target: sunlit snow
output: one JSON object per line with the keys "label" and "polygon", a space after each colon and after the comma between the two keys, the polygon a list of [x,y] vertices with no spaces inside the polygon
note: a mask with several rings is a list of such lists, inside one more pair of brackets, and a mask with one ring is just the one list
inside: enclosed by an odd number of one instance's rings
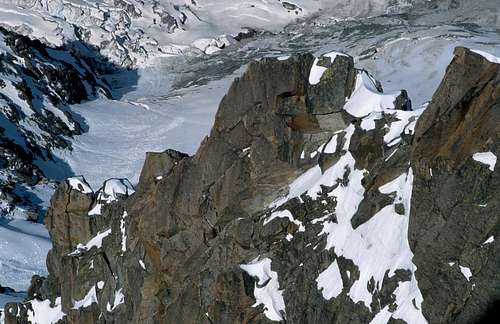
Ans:
{"label": "sunlit snow", "polygon": [[263,303],[265,309],[264,313],[268,319],[275,321],[280,321],[284,319],[283,315],[285,312],[285,306],[282,294],[284,291],[279,289],[278,273],[271,270],[271,259],[267,258],[260,259],[256,257],[256,259],[247,264],[240,265],[240,267],[250,275],[258,278],[254,290],[254,294],[256,302],[253,306],[255,307]]}
{"label": "sunlit snow", "polygon": [[467,280],[468,281],[470,281],[471,276],[472,278],[472,273],[470,269],[471,268],[467,268],[469,267],[459,265],[459,266],[461,272]]}
{"label": "sunlit snow", "polygon": [[495,166],[497,161],[497,159],[496,155],[491,152],[480,152],[474,154],[473,157],[474,160],[483,164],[487,165],[490,170],[490,171],[494,171]]}
{"label": "sunlit snow", "polygon": [[56,297],[54,308],[50,306],[51,302],[47,299],[42,301],[35,299],[31,301],[31,305],[33,310],[34,311],[28,310],[28,319],[31,323],[36,324],[54,324],[63,318],[66,314],[62,312],[61,297]]}
{"label": "sunlit snow", "polygon": [[489,61],[493,63],[500,64],[500,57],[498,57],[494,55],[480,50],[472,49],[472,51],[482,56]]}
{"label": "sunlit snow", "polygon": [[86,244],[83,244],[79,243],[74,251],[69,254],[70,255],[75,255],[80,253],[86,251],[90,250],[92,247],[96,247],[98,249],[102,247],[102,243],[103,239],[107,237],[111,233],[111,229],[109,229],[101,233],[100,231],[96,236],[95,236],[89,240]]}
{"label": "sunlit snow", "polygon": [[317,281],[318,289],[322,291],[323,297],[328,300],[336,297],[342,292],[343,288],[343,283],[336,259],[328,268],[321,273],[316,280]]}

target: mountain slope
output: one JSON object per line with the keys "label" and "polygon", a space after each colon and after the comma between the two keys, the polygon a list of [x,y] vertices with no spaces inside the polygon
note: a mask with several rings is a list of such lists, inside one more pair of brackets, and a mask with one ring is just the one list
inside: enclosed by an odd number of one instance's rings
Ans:
{"label": "mountain slope", "polygon": [[268,1],[262,0],[235,1],[207,0],[194,1],[180,0],[110,0],[88,1],[71,0],[67,1],[55,0],[20,0],[16,4],[4,3],[0,11],[3,26],[24,35],[32,37],[56,46],[60,46],[67,42],[80,41],[94,46],[100,50],[101,54],[120,66],[135,67],[147,63],[152,58],[157,57],[198,53],[212,54],[243,39],[263,33],[278,33],[288,24],[302,23],[306,19],[318,20],[320,24],[323,18],[338,20],[367,17],[388,14],[407,14],[424,10],[437,13],[438,17],[450,9],[455,20],[468,20],[473,12],[478,14],[473,19],[498,26],[498,12],[494,0],[484,0],[480,2],[490,4],[488,10],[478,10],[482,7],[463,0],[357,0],[353,1],[337,0],[322,0],[318,1],[296,0],[291,1],[273,0]]}
{"label": "mountain slope", "polygon": [[[498,128],[496,96],[499,88],[494,75],[498,65],[467,49],[458,49],[438,92],[418,123],[423,109],[412,110],[406,92],[384,93],[379,83],[365,71],[355,69],[352,58],[335,52],[316,59],[308,54],[251,63],[243,76],[235,81],[220,104],[213,129],[193,157],[172,150],[148,156],[134,194],[122,179],[111,182],[94,195],[83,178],[72,178],[62,184],[55,193],[46,219],[54,246],[48,257],[49,277],[32,287],[32,303],[7,305],[6,323],[14,323],[49,312],[69,323],[121,322],[162,323],[181,319],[186,323],[266,322],[284,320],[291,323],[316,322],[352,323],[423,322],[466,322],[479,319],[495,295],[475,288],[489,283],[495,267],[481,267],[467,251],[447,250],[446,262],[460,259],[448,290],[427,289],[439,280],[427,243],[439,244],[439,240],[416,239],[417,235],[434,235],[437,228],[427,226],[429,221],[440,221],[440,213],[425,207],[429,200],[440,206],[453,205],[454,191],[439,195],[427,192],[433,173],[426,168],[429,160],[438,178],[442,172],[457,172],[459,178],[477,185],[494,196],[498,168],[491,157],[498,154]],[[456,125],[463,125],[462,131],[478,130],[480,141],[467,142],[466,161],[452,155],[435,155],[434,148],[447,148],[428,133]],[[474,244],[485,238],[486,251],[495,250],[495,227],[498,208],[492,205],[489,225],[475,229]],[[456,304],[449,313],[439,311],[443,304],[432,302],[435,293],[446,301],[466,284],[466,306]],[[476,223],[466,217],[466,226],[453,230],[455,246],[463,246],[469,226]],[[465,123],[473,113],[491,117],[477,120],[493,127],[472,128]],[[478,79],[468,79],[469,61],[486,72]],[[464,166],[469,172],[446,169],[443,156],[447,164]],[[487,264],[494,264],[498,254],[486,252]],[[445,142],[454,138],[452,134],[440,132]],[[456,93],[458,104],[447,93]]]}

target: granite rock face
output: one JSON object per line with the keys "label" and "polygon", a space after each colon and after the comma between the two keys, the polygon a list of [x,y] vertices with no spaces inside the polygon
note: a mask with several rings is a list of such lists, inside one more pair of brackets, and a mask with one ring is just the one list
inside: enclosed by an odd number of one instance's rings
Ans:
{"label": "granite rock face", "polygon": [[[245,73],[234,82],[220,104],[213,129],[193,157],[172,150],[148,154],[136,190],[124,180],[108,180],[100,191],[93,193],[82,178],[70,179],[59,187],[46,218],[54,246],[47,259],[50,275],[46,279],[34,278],[29,302],[6,306],[6,323],[25,323],[39,311],[41,303],[58,315],[61,323],[263,323],[274,321],[293,323],[430,323],[467,322],[478,318],[497,297],[495,266],[498,262],[495,241],[483,244],[495,232],[498,212],[497,168],[492,171],[472,158],[472,153],[488,151],[498,153],[498,66],[467,50],[460,48],[429,108],[412,110],[406,91],[388,93],[365,71],[355,69],[352,57],[341,55],[316,58],[305,54],[282,60],[267,58],[251,63]],[[310,82],[311,70],[320,67],[319,82]],[[472,277],[468,282],[459,269],[470,266]],[[482,72],[478,75],[466,72],[470,65]]]}
{"label": "granite rock face", "polygon": [[[479,323],[484,315],[500,298],[500,290],[498,265],[500,261],[499,246],[496,240],[499,233],[500,172],[497,165],[491,171],[490,166],[474,159],[477,153],[490,152],[492,156],[498,156],[500,149],[500,65],[489,62],[479,55],[464,48],[457,48],[446,75],[429,106],[419,119],[416,130],[416,138],[413,148],[412,163],[415,173],[409,233],[410,244],[415,254],[416,274],[424,298],[423,311],[430,323]],[[467,278],[468,270],[472,276]]]}

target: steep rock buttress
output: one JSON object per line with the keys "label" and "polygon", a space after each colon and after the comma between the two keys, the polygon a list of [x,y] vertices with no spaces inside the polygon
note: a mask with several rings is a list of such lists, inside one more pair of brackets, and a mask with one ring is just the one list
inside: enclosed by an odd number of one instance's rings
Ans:
{"label": "steep rock buttress", "polygon": [[[460,305],[452,309],[452,318],[442,312],[442,304],[431,301],[439,295],[431,287],[439,277],[434,264],[443,261],[439,251],[426,258],[429,245],[438,244],[439,239],[426,240],[440,231],[440,227],[427,227],[442,216],[424,204],[445,202],[446,195],[436,195],[424,181],[432,181],[425,172],[436,163],[427,135],[446,126],[457,130],[461,124],[468,136],[473,133],[462,121],[485,114],[482,109],[489,106],[492,114],[486,120],[498,126],[498,113],[494,111],[499,87],[489,69],[499,69],[480,56],[464,50],[459,50],[429,108],[413,107],[405,91],[385,93],[379,83],[366,71],[355,69],[352,57],[332,52],[317,58],[305,54],[285,59],[268,58],[250,64],[241,78],[236,79],[221,102],[213,129],[193,157],[172,150],[148,154],[139,183],[135,189],[124,179],[110,179],[95,194],[82,178],[72,178],[63,183],[53,197],[46,221],[55,247],[48,256],[49,278],[35,278],[30,295],[31,301],[6,306],[6,323],[36,322],[42,312],[53,315],[51,322],[78,323],[264,323],[272,321],[295,323],[421,323],[436,321],[447,322],[473,313]],[[498,137],[485,138],[482,143],[471,135],[475,143],[458,155],[448,154],[451,169],[443,164],[443,172],[456,172],[457,159],[467,156],[469,168],[476,170],[467,176],[468,181],[491,181],[492,171],[483,170],[484,164],[474,164],[472,155],[487,150],[497,153]],[[468,64],[456,64],[464,54],[485,69],[483,78],[469,79],[470,87],[451,83],[449,75],[461,74]],[[456,251],[452,254],[457,266],[473,266],[478,253],[463,255]],[[478,223],[466,218],[453,232],[459,240]],[[469,295],[469,305],[485,305],[495,299],[494,295]],[[492,198],[486,207],[498,213],[497,199]],[[445,145],[448,134],[441,132],[435,143]],[[478,133],[499,135],[484,126]],[[494,233],[485,224],[480,235]],[[479,272],[473,267],[472,281]],[[449,282],[455,287],[463,282]]]}

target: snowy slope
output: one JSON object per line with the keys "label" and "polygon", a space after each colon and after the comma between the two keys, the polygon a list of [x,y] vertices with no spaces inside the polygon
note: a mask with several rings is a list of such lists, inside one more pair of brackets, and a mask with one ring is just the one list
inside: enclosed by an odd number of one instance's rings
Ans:
{"label": "snowy slope", "polygon": [[[84,117],[89,125],[89,131],[75,138],[72,151],[61,150],[56,154],[68,163],[75,174],[83,174],[94,189],[98,189],[105,179],[112,177],[128,178],[136,184],[147,151],[160,151],[171,148],[191,154],[196,151],[201,141],[210,131],[219,102],[233,78],[239,74],[240,70],[221,79],[204,85],[175,90],[171,86],[174,80],[170,72],[168,62],[160,62],[139,71],[139,79],[137,87],[119,100],[100,99],[73,106],[72,109]],[[155,73],[158,69],[162,73]]]}
{"label": "snowy slope", "polygon": [[181,54],[196,51],[211,54],[237,41],[239,33],[251,30],[279,31],[286,25],[307,17],[315,16],[319,13],[328,12],[337,18],[356,17],[364,17],[377,14],[402,12],[411,9],[414,4],[425,2],[420,0],[359,0],[347,2],[343,0],[322,0],[318,1],[298,0],[289,1],[275,0],[253,0],[239,1],[217,0],[160,0],[149,0],[145,1],[129,0],[114,1],[110,0],[89,1],[75,0],[64,1],[58,0],[20,0],[4,6],[0,13],[4,25],[17,31],[58,45],[76,39],[84,41],[97,47],[108,57],[118,63],[129,66],[143,63],[150,57]]}
{"label": "snowy slope", "polygon": [[[500,37],[496,33],[486,31],[481,37],[466,30],[451,26],[437,27],[428,32],[428,28],[420,26],[412,32],[396,23],[390,32],[361,39],[354,33],[348,37],[339,37],[338,33],[346,26],[353,29],[373,24],[373,28],[380,28],[376,19],[365,21],[359,26],[351,22],[337,23],[317,27],[314,20],[292,32],[297,34],[297,38],[281,34],[257,39],[240,46],[231,47],[213,56],[185,59],[174,57],[156,59],[137,71],[138,77],[137,84],[131,88],[122,86],[125,77],[115,76],[115,91],[125,94],[118,100],[101,99],[73,106],[72,109],[82,116],[90,126],[88,132],[75,138],[72,151],[58,151],[57,156],[67,162],[75,174],[83,174],[95,190],[109,177],[126,177],[136,184],[144,159],[144,151],[161,151],[170,147],[193,155],[202,140],[208,133],[212,125],[217,107],[232,80],[242,72],[246,63],[267,56],[284,56],[296,52],[309,50],[317,54],[339,50],[354,56],[358,67],[368,69],[389,93],[403,89],[407,90],[416,109],[429,101],[442,78],[456,46],[464,46],[476,48],[500,55]],[[322,38],[327,30],[332,30],[333,38]],[[301,29],[311,30],[306,34],[299,33]],[[454,33],[454,37],[449,37],[450,33]]]}

